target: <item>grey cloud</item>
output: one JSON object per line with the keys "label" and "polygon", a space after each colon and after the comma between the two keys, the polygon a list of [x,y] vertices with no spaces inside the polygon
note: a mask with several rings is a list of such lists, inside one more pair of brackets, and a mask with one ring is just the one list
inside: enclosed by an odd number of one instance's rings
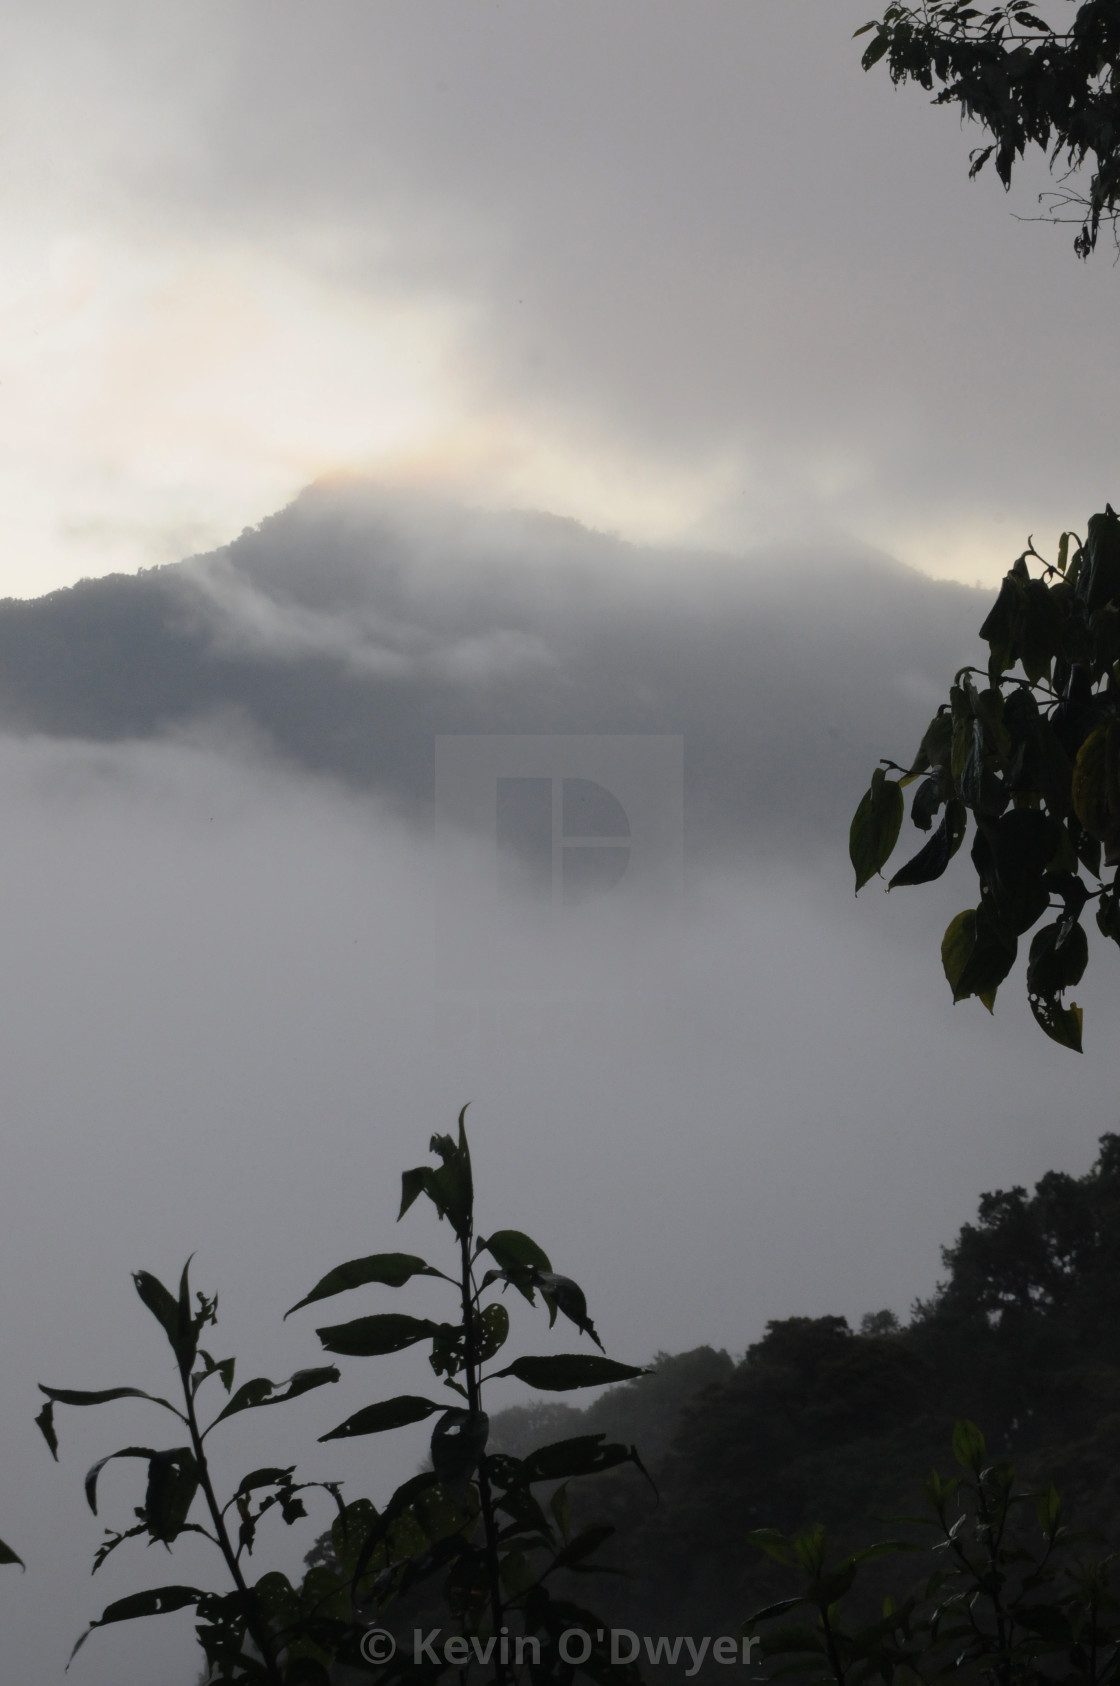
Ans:
{"label": "grey cloud", "polygon": [[685,736],[687,846],[699,859],[761,851],[813,855],[824,842],[841,849],[851,809],[879,755],[908,756],[953,671],[981,650],[974,638],[984,597],[961,586],[937,585],[868,552],[762,553],[738,560],[699,552],[646,550],[547,516],[482,514],[357,484],[317,488],[218,554],[140,575],[88,582],[37,602],[0,605],[0,721],[12,728],[109,739],[182,731],[210,718],[239,719],[283,757],[379,794],[418,823],[430,823],[434,737],[447,733],[666,733]]}
{"label": "grey cloud", "polygon": [[[473,322],[457,369],[472,410],[511,409],[523,438],[543,427],[589,457],[624,442],[657,472],[727,460],[737,465],[716,517],[740,539],[752,520],[797,535],[822,514],[837,523],[940,529],[954,521],[1008,522],[1012,540],[1080,520],[1110,494],[1111,396],[1119,373],[1112,325],[1115,279],[1106,263],[1078,268],[1062,232],[1013,221],[1036,210],[1032,176],[1008,203],[992,180],[965,181],[969,135],[879,74],[864,76],[850,32],[866,17],[857,0],[741,5],[723,3],[459,8],[450,1],[310,11],[255,2],[235,9],[206,5],[176,14],[125,4],[64,8],[53,22],[22,23],[20,65],[66,132],[73,103],[99,188],[148,227],[267,247],[301,268],[355,284],[461,301]],[[80,143],[77,131],[61,146],[63,175]]]}
{"label": "grey cloud", "polygon": [[550,660],[542,637],[512,629],[498,629],[487,635],[444,640],[418,623],[382,618],[370,605],[354,606],[349,614],[327,611],[270,596],[232,566],[228,554],[207,558],[184,571],[184,581],[196,588],[204,602],[200,606],[215,655],[236,658],[240,654],[296,663],[320,657],[353,674],[391,681],[410,677],[467,681],[516,677]]}

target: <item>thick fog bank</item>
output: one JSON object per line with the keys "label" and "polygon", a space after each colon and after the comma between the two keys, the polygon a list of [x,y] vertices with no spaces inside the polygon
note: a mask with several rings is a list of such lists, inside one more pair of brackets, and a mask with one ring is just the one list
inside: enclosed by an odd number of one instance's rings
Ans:
{"label": "thick fog bank", "polygon": [[[925,894],[867,892],[855,903],[840,846],[811,858],[686,869],[682,894],[637,911],[607,897],[554,912],[499,892],[492,851],[468,840],[437,849],[374,799],[231,742],[93,744],[36,737],[0,741],[2,1111],[5,1125],[2,1417],[6,1441],[0,1527],[30,1563],[3,1582],[5,1675],[54,1681],[87,1618],[136,1585],[208,1575],[193,1550],[175,1562],[121,1549],[91,1584],[87,1565],[104,1523],[126,1524],[139,1496],[128,1464],[106,1472],[101,1521],[85,1510],[80,1476],[99,1455],[159,1432],[138,1405],[61,1414],[62,1464],[55,1469],[32,1424],[38,1380],[65,1386],[171,1386],[160,1333],[132,1295],[131,1269],[172,1277],[193,1249],[197,1285],[223,1293],[217,1347],[241,1353],[243,1372],[280,1378],[317,1359],[313,1313],[279,1317],[334,1262],[389,1246],[435,1252],[448,1239],[417,1211],[395,1228],[400,1175],[470,1099],[482,1227],[524,1227],[584,1286],[609,1352],[634,1361],[707,1341],[740,1353],[772,1317],[906,1307],[937,1279],[939,1247],[971,1213],[980,1189],[1089,1165],[1096,1135],[1116,1122],[1106,1030],[1115,1010],[1115,967],[1102,951],[1088,991],[1085,1058],[1054,1050],[1031,1023],[1020,981],[1008,982],[993,1021],[975,1002],[953,1009],[937,958],[939,930],[971,894],[967,868]],[[422,1358],[345,1362],[341,1385],[231,1430],[230,1470],[299,1458],[307,1471],[380,1496],[423,1455],[423,1434],[318,1448],[314,1437],[372,1398],[426,1385]],[[194,1678],[188,1616],[95,1634],[69,1677],[96,1686]],[[518,1336],[531,1351],[569,1345],[528,1318]],[[294,1566],[299,1540],[279,1542],[280,1562]],[[370,1290],[361,1310],[399,1303]]]}

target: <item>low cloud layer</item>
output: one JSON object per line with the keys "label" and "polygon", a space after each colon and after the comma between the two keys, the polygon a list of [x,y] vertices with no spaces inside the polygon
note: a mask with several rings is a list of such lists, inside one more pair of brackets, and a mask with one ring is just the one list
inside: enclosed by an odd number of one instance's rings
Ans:
{"label": "low cloud layer", "polygon": [[[0,1409],[7,1442],[0,1530],[29,1560],[27,1581],[5,1580],[4,1674],[53,1682],[86,1618],[139,1583],[168,1580],[168,1562],[117,1555],[91,1584],[86,1570],[102,1524],[85,1511],[80,1478],[97,1456],[154,1432],[138,1408],[62,1414],[62,1468],[54,1468],[32,1424],[38,1380],[64,1386],[167,1385],[160,1332],[136,1303],[127,1274],[138,1266],[172,1277],[193,1249],[197,1285],[222,1290],[221,1350],[241,1350],[246,1372],[279,1378],[316,1359],[313,1316],[279,1317],[334,1262],[393,1245],[436,1251],[447,1239],[416,1212],[395,1228],[399,1175],[470,1099],[482,1223],[522,1226],[583,1284],[609,1351],[630,1361],[707,1341],[740,1353],[772,1317],[906,1309],[937,1280],[940,1247],[972,1213],[980,1190],[1089,1165],[1096,1136],[1116,1123],[1106,1027],[1117,1007],[1115,966],[1095,942],[1083,1060],[1055,1049],[1038,1033],[1014,978],[991,1019],[975,1002],[953,1008],[938,963],[939,932],[973,891],[954,874],[927,892],[852,895],[842,826],[885,731],[909,745],[954,642],[958,599],[870,563],[861,590],[807,592],[795,567],[725,577],[696,562],[689,574],[581,533],[520,518],[492,530],[442,516],[410,520],[355,497],[304,505],[221,559],[20,608],[23,647],[55,652],[22,702],[54,717],[0,740],[0,929],[4,934],[0,1107],[5,1117],[3,1370]],[[682,731],[702,752],[684,795],[692,835],[681,895],[635,913],[608,897],[552,916],[495,892],[493,849],[467,838],[435,847],[418,794],[430,785],[432,731],[466,718],[495,730]],[[423,1437],[315,1448],[313,1438],[369,1399],[424,1385],[422,1361],[348,1362],[343,1384],[232,1436],[231,1461],[289,1460],[378,1497],[423,1456]],[[69,1677],[96,1686],[193,1680],[188,1617],[95,1635]],[[549,660],[515,673],[436,674],[426,656],[490,629],[539,635]],[[305,740],[283,730],[285,695],[305,709],[315,662],[360,712],[363,738],[348,764],[328,732]],[[273,634],[288,615],[427,654],[412,671],[386,674]],[[252,662],[232,635],[247,593],[269,605]],[[104,1521],[127,1518],[135,1491],[126,1466],[104,1478]],[[854,789],[826,783],[848,749],[861,766]],[[200,583],[219,568],[238,582],[235,606]],[[833,720],[853,734],[832,753],[819,742]],[[529,1351],[561,1341],[528,1323]],[[142,690],[138,651],[161,654]],[[208,1573],[188,1550],[174,1578]],[[424,741],[428,760],[410,770],[408,745]]]}
{"label": "low cloud layer", "polygon": [[696,550],[641,548],[552,517],[530,513],[488,514],[358,483],[319,487],[224,550],[138,577],[93,581],[33,603],[0,605],[0,722],[13,728],[110,739],[219,729],[254,737],[284,759],[375,793],[419,824],[431,824],[434,738],[447,733],[659,733],[685,736],[685,842],[690,857],[780,851],[785,856],[841,846],[854,800],[879,755],[908,756],[955,669],[982,653],[975,636],[985,598],[963,587],[936,584],[867,551],[824,547],[763,551],[735,560]]}

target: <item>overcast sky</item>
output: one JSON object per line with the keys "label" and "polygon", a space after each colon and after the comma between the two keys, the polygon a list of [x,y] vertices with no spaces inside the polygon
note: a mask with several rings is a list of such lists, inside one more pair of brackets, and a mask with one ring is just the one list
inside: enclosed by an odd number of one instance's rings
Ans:
{"label": "overcast sky", "polygon": [[1034,181],[1007,199],[993,178],[965,180],[971,136],[917,90],[893,90],[883,70],[865,76],[850,34],[871,12],[866,0],[473,0],[237,1],[60,0],[46,8],[5,1],[0,103],[0,559],[6,591],[29,596],[78,577],[176,559],[255,524],[316,476],[354,470],[454,490],[472,501],[545,507],[634,536],[740,544],[841,529],[937,574],[995,579],[1031,530],[1045,544],[1114,493],[1110,396],[1117,389],[1116,278],[1108,249],[1084,267],[1070,253],[1071,233],[1013,220],[1034,210]]}

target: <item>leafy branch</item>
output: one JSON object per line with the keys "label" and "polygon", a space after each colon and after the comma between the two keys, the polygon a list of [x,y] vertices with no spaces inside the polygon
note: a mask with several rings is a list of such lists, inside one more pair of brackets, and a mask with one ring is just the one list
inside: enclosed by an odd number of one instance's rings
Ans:
{"label": "leafy branch", "polygon": [[[220,1550],[234,1590],[228,1596],[178,1584],[145,1590],[110,1604],[75,1643],[70,1661],[95,1629],[123,1621],[194,1607],[201,1618],[198,1633],[208,1662],[219,1678],[265,1682],[272,1686],[299,1681],[326,1683],[326,1671],[303,1632],[297,1598],[283,1576],[267,1575],[251,1587],[242,1560],[252,1554],[259,1520],[274,1507],[289,1526],[307,1513],[299,1493],[323,1486],[343,1508],[335,1484],[296,1482],[293,1467],[257,1469],[245,1476],[225,1505],[218,1502],[204,1443],[217,1425],[245,1411],[285,1402],[340,1378],[334,1365],[299,1371],[282,1385],[258,1376],[233,1391],[235,1359],[216,1359],[199,1344],[204,1330],[217,1322],[217,1299],[198,1293],[193,1306],[187,1261],[175,1295],[147,1271],[133,1275],[140,1300],[160,1324],[172,1350],[182,1404],[129,1385],[87,1392],[39,1385],[47,1399],[36,1420],[57,1462],[56,1406],[91,1407],[127,1398],[143,1399],[173,1417],[186,1431],[187,1444],[163,1448],[126,1446],[102,1458],[86,1473],[85,1494],[92,1513],[98,1513],[98,1483],[103,1468],[115,1459],[140,1460],[148,1466],[144,1501],[136,1510],[137,1524],[123,1531],[110,1530],[93,1558],[95,1572],[124,1541],[143,1537],[168,1549],[184,1533],[201,1534]],[[228,1398],[203,1428],[198,1408],[200,1391],[216,1375]],[[200,1497],[210,1525],[190,1519]]]}
{"label": "leafy branch", "polygon": [[[975,995],[992,1011],[998,989],[1017,961],[1019,940],[1034,928],[1025,971],[1029,1003],[1036,1021],[1052,1040],[1080,1052],[1083,1020],[1081,1008],[1063,997],[1083,977],[1090,951],[1081,915],[1092,901],[1100,934],[1120,944],[1120,891],[1114,870],[1120,861],[1120,520],[1110,506],[1090,519],[1084,544],[1073,534],[1062,534],[1055,563],[1046,562],[1031,544],[1010,569],[979,632],[991,651],[986,673],[962,667],[905,771],[894,761],[877,768],[852,822],[849,845],[858,891],[886,865],[898,841],[905,812],[904,789],[915,784],[910,819],[929,839],[891,878],[887,889],[924,884],[942,876],[974,822],[971,860],[979,881],[980,904],[957,915],[943,935],[942,962],[955,1002]],[[1042,564],[1039,576],[1031,575],[1028,558]],[[1048,911],[1059,916],[1039,926]]]}
{"label": "leafy branch", "polygon": [[[1061,190],[1039,197],[1050,208],[1045,220],[1066,221],[1065,210],[1077,208],[1080,229],[1073,245],[1083,259],[1095,248],[1102,221],[1117,228],[1120,206],[1120,15],[1113,0],[1083,0],[1068,30],[1058,31],[1037,13],[1031,0],[1019,0],[981,9],[957,0],[896,0],[855,34],[872,36],[861,57],[866,70],[883,60],[895,84],[911,81],[935,94],[935,104],[957,104],[963,117],[980,124],[992,139],[971,153],[969,175],[975,177],[991,159],[1004,188],[1009,189],[1015,164],[1033,146],[1048,154],[1051,170],[1064,160]],[[1084,193],[1066,183],[1087,167],[1088,179]]]}
{"label": "leafy branch", "polygon": [[[452,1230],[456,1257],[454,1276],[409,1253],[380,1254],[350,1261],[327,1273],[292,1311],[372,1283],[397,1289],[418,1276],[446,1282],[454,1295],[455,1315],[444,1322],[398,1313],[375,1313],[316,1330],[326,1352],[349,1357],[379,1357],[426,1343],[432,1372],[461,1404],[404,1394],[367,1405],[321,1437],[325,1441],[384,1432],[437,1416],[430,1440],[432,1469],[403,1484],[380,1515],[366,1499],[345,1508],[331,1533],[331,1547],[357,1608],[381,1620],[405,1593],[441,1575],[443,1601],[472,1647],[445,1666],[460,1673],[469,1654],[490,1666],[495,1686],[503,1686],[529,1662],[534,1681],[546,1680],[555,1666],[569,1679],[573,1665],[542,1661],[542,1644],[552,1656],[559,1633],[573,1621],[573,1606],[554,1594],[549,1584],[557,1574],[603,1572],[594,1555],[614,1530],[599,1523],[573,1529],[567,1482],[630,1463],[645,1473],[635,1448],[606,1442],[602,1434],[580,1436],[539,1448],[523,1460],[490,1451],[484,1388],[505,1377],[556,1393],[631,1379],[647,1372],[605,1357],[580,1285],[555,1271],[543,1249],[525,1233],[512,1229],[476,1234],[474,1180],[463,1108],[456,1136],[434,1135],[430,1147],[439,1162],[404,1172],[398,1222],[423,1195]],[[489,1369],[510,1336],[510,1315],[500,1296],[511,1288],[531,1306],[543,1301],[552,1327],[561,1315],[600,1350],[525,1357]],[[633,1669],[611,1664],[601,1641],[583,1668],[595,1678],[637,1679]],[[584,1628],[602,1631],[605,1623],[577,1610]],[[534,1490],[543,1484],[551,1489],[546,1508]],[[508,1657],[511,1623],[518,1633],[512,1658]]]}

